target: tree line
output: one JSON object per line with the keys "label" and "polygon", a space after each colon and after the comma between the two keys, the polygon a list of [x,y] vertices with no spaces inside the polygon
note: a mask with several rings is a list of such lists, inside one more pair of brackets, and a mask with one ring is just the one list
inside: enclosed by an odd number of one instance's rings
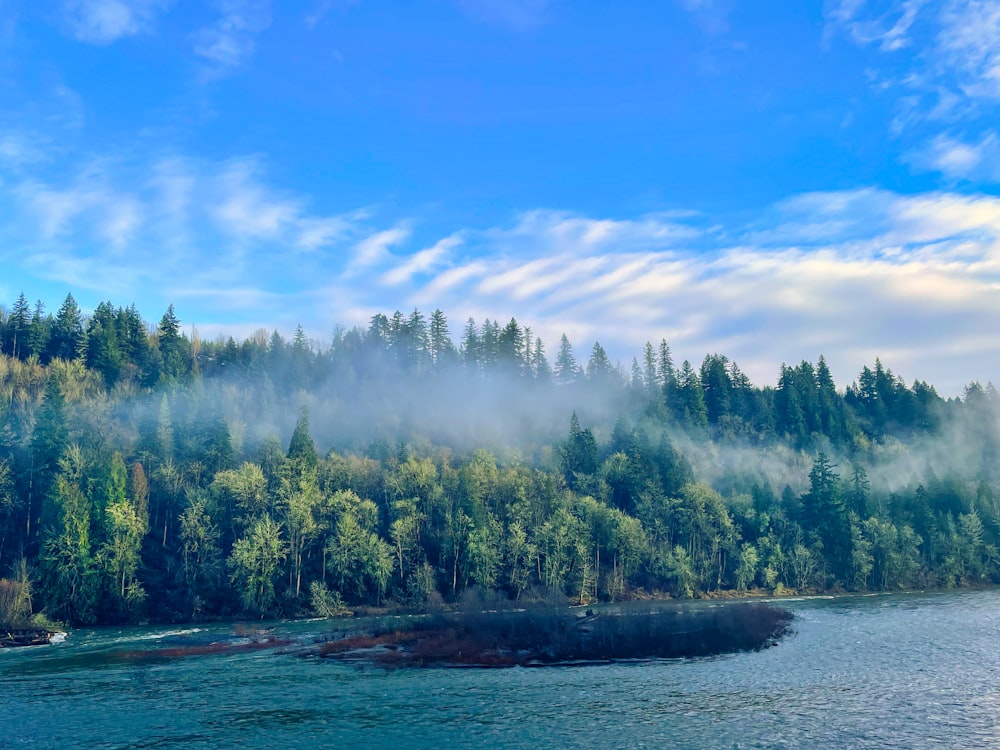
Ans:
{"label": "tree line", "polygon": [[[299,327],[289,341],[276,332],[207,341],[185,334],[171,305],[156,325],[145,324],[136,310],[103,303],[85,317],[70,294],[53,317],[40,302],[31,310],[22,295],[0,320],[0,570],[31,581],[34,607],[74,623],[185,619],[224,615],[328,612],[346,604],[422,603],[459,597],[474,586],[516,599],[535,587],[556,590],[579,601],[625,599],[641,589],[690,597],[728,590],[864,590],[982,585],[1000,577],[1000,508],[996,473],[1000,400],[992,385],[969,384],[962,398],[944,399],[922,380],[909,386],[878,361],[839,391],[823,359],[780,368],[776,386],[755,386],[729,358],[715,354],[676,366],[668,343],[647,344],[628,369],[612,363],[599,343],[581,365],[564,335],[550,361],[544,342],[519,322],[467,321],[456,346],[444,312],[375,315],[368,326],[336,331],[329,346],[319,347]],[[404,382],[413,394],[455,393],[456,383],[566,405],[558,435],[530,426],[491,445],[436,439],[433,425],[385,420],[364,443],[315,444],[324,425],[309,422],[329,399],[348,404],[362,392],[381,399]],[[713,461],[724,466],[731,449],[784,461],[790,481],[780,484],[764,469],[704,469]],[[902,456],[918,460],[936,446],[958,456],[940,476],[928,461],[889,481],[882,476]],[[255,426],[267,409],[287,415],[290,432]]]}

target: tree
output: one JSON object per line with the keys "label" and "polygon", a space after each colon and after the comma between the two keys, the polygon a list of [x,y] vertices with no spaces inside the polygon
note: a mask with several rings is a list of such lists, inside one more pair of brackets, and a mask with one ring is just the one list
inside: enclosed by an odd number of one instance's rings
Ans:
{"label": "tree", "polygon": [[27,354],[37,356],[41,359],[47,359],[45,356],[48,349],[52,325],[51,316],[45,315],[45,305],[40,299],[36,304],[33,312],[27,335]]}
{"label": "tree", "polygon": [[577,487],[581,477],[592,475],[598,470],[598,453],[596,441],[590,428],[582,429],[575,411],[571,415],[569,436],[563,445],[561,453],[564,474],[567,484],[571,487]]}
{"label": "tree", "polygon": [[48,343],[48,359],[57,358],[68,360],[74,359],[80,354],[84,340],[84,333],[82,325],[82,313],[71,293],[67,295],[56,316]]}
{"label": "tree", "polygon": [[37,519],[40,504],[48,495],[55,475],[69,443],[69,436],[65,411],[65,403],[60,385],[55,378],[50,376],[46,384],[44,399],[38,413],[31,440],[31,469],[30,474],[26,539],[30,541],[33,530],[32,525]]}
{"label": "tree", "polygon": [[341,491],[333,499],[333,503],[339,510],[335,533],[327,543],[327,568],[333,576],[338,591],[352,598],[363,599],[373,594],[376,603],[380,602],[393,570],[393,549],[377,535],[378,507],[369,500],[363,500],[351,491]]}
{"label": "tree", "polygon": [[288,553],[287,542],[282,538],[280,525],[268,515],[264,515],[252,524],[247,534],[236,541],[229,559],[232,581],[240,591],[244,608],[263,616],[270,611],[275,601],[275,584],[281,565]]}
{"label": "tree", "polygon": [[314,471],[318,463],[318,456],[314,442],[310,434],[308,411],[304,406],[301,411],[291,438],[287,456],[290,462],[302,471],[307,470]]}
{"label": "tree", "polygon": [[701,382],[697,373],[693,368],[689,361],[685,360],[677,379],[677,385],[675,407],[676,413],[683,423],[691,427],[702,429],[707,427],[707,411]]}
{"label": "tree", "polygon": [[432,363],[439,367],[449,364],[455,359],[457,353],[449,332],[447,317],[440,309],[435,309],[431,315],[429,335],[429,352]]}
{"label": "tree", "polygon": [[4,329],[3,344],[2,349],[14,358],[25,359],[25,354],[29,347],[27,340],[30,323],[30,308],[25,296],[22,291],[15,302],[6,322]]}
{"label": "tree", "polygon": [[808,531],[813,531],[822,542],[825,556],[832,566],[834,573],[843,580],[850,566],[851,554],[851,531],[847,511],[841,491],[839,478],[825,453],[821,452],[816,457],[809,475],[810,491],[802,498],[803,510],[803,527]]}
{"label": "tree", "polygon": [[183,379],[189,373],[190,351],[190,342],[180,334],[180,323],[171,304],[161,319],[158,328],[158,335],[159,351],[162,358],[161,378],[168,382],[173,382]]}
{"label": "tree", "polygon": [[189,607],[192,615],[197,615],[204,605],[212,603],[221,570],[221,557],[219,528],[212,516],[210,500],[205,492],[193,492],[188,494],[188,502],[179,520],[179,535],[181,546],[182,571]]}
{"label": "tree", "polygon": [[591,355],[588,361],[586,373],[589,381],[602,385],[610,385],[617,380],[617,374],[604,349],[599,342],[595,342]]}
{"label": "tree", "polygon": [[462,361],[466,368],[473,372],[478,372],[482,366],[482,342],[474,319],[471,316],[467,321],[463,330],[460,353]]}
{"label": "tree", "polygon": [[145,597],[145,591],[136,576],[140,561],[140,549],[143,538],[148,531],[148,519],[135,499],[128,498],[126,492],[127,471],[121,455],[116,453],[113,458],[105,488],[106,502],[104,509],[105,542],[98,553],[97,559],[111,583],[111,592],[119,611],[125,614],[132,614]]}
{"label": "tree", "polygon": [[293,591],[296,598],[301,595],[302,571],[305,554],[308,546],[319,530],[316,515],[322,502],[322,498],[314,471],[306,471],[297,477],[287,479],[282,482],[280,506],[283,512],[283,519],[288,538],[291,563],[289,574],[289,593]]}
{"label": "tree", "polygon": [[497,350],[499,363],[502,369],[509,374],[520,375],[525,357],[525,336],[516,319],[512,318],[500,333],[497,342]]}
{"label": "tree", "polygon": [[557,356],[554,370],[555,380],[557,383],[565,385],[576,381],[578,370],[576,361],[573,354],[572,347],[565,333],[561,335],[559,352]]}
{"label": "tree", "polygon": [[60,469],[51,492],[51,501],[55,510],[55,521],[47,533],[40,558],[43,594],[47,610],[54,616],[74,623],[87,624],[94,622],[97,616],[97,600],[99,589],[98,568],[94,557],[91,522],[92,510],[91,503],[81,487],[84,480],[84,467],[82,453],[75,445],[60,462]]}
{"label": "tree", "polygon": [[713,425],[717,425],[730,415],[733,385],[730,379],[728,369],[728,359],[720,354],[706,356],[701,367],[700,379],[704,395],[707,421]]}

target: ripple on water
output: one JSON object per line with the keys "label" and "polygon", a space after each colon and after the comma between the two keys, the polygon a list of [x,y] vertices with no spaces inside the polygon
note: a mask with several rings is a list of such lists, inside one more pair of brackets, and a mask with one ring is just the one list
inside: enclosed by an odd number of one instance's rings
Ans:
{"label": "ripple on water", "polygon": [[[536,747],[917,748],[1000,745],[1000,670],[1000,591],[786,601],[797,615],[793,634],[777,647],[760,652],[697,660],[543,670],[370,670],[271,652],[213,655],[152,664],[122,664],[112,656],[125,643],[153,649],[164,639],[212,637],[226,628],[203,632],[157,629],[75,631],[65,644],[0,658],[0,750],[44,748],[228,748],[252,743],[253,748],[372,747]],[[299,636],[322,624],[288,626]]]}

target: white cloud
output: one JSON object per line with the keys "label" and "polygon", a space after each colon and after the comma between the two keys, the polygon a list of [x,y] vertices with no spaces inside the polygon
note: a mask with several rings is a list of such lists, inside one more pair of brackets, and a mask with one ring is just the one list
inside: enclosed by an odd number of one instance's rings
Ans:
{"label": "white cloud", "polygon": [[291,223],[297,220],[301,212],[301,207],[295,200],[272,195],[257,179],[257,165],[251,160],[236,160],[218,178],[217,194],[219,201],[212,212],[220,228],[226,233],[236,237],[257,238],[276,238],[282,235]]}
{"label": "white cloud", "polygon": [[516,31],[524,31],[536,29],[544,23],[551,4],[550,0],[457,0],[458,7],[473,20],[506,26]]}
{"label": "white cloud", "polygon": [[151,33],[158,16],[172,5],[173,0],[64,0],[63,9],[65,23],[73,36],[80,41],[100,45],[106,45],[124,37]]}
{"label": "white cloud", "polygon": [[897,0],[889,3],[889,8],[885,9],[883,4],[876,10],[866,13],[873,5],[866,0],[840,0],[827,4],[827,20],[844,28],[855,41],[861,44],[877,44],[883,51],[894,51],[910,45],[911,41],[908,35],[918,16],[930,0]]}
{"label": "white cloud", "polygon": [[37,138],[31,139],[24,135],[16,133],[0,134],[0,163],[5,163],[14,167],[19,167],[47,160],[46,155]]}
{"label": "white cloud", "polygon": [[732,0],[680,0],[680,4],[687,12],[691,14],[704,31],[710,34],[719,34],[728,30],[728,16],[732,8]]}
{"label": "white cloud", "polygon": [[377,265],[390,257],[389,248],[405,241],[410,236],[410,230],[402,225],[393,228],[375,233],[360,241],[354,248],[354,255],[349,271],[353,273],[361,269]]}
{"label": "white cloud", "polygon": [[1000,140],[994,131],[988,131],[976,143],[968,143],[944,134],[935,137],[926,149],[911,156],[911,161],[917,166],[937,171],[953,179],[965,179],[978,178],[990,180],[1000,179]]}
{"label": "white cloud", "polygon": [[194,50],[197,55],[205,59],[217,72],[236,68],[246,63],[254,53],[256,46],[256,37],[271,25],[270,0],[220,0],[216,3],[219,10],[219,18],[213,25],[204,27],[196,32],[194,39]]}
{"label": "white cloud", "polygon": [[[827,6],[827,31],[842,30],[859,45],[870,45],[890,55],[886,57],[893,74],[871,73],[871,83],[878,91],[895,94],[896,110],[889,129],[894,138],[917,132],[924,145],[910,150],[906,158],[914,167],[937,171],[952,179],[979,177],[996,180],[1000,170],[989,164],[996,150],[992,130],[1000,100],[1000,0],[888,0],[880,3],[869,0],[840,0]],[[956,139],[952,132],[941,132],[941,122],[954,131],[958,122],[979,133],[979,142]],[[931,136],[925,132],[928,125],[939,131]]]}
{"label": "white cloud", "polygon": [[46,279],[156,311],[183,299],[192,322],[232,320],[234,332],[248,319],[291,330],[297,322],[321,335],[338,323],[365,325],[373,313],[414,307],[444,309],[452,320],[517,317],[553,348],[564,330],[582,354],[598,339],[614,358],[629,361],[647,340],[668,339],[678,357],[698,362],[707,351],[731,355],[759,383],[774,383],[779,364],[825,354],[840,384],[848,383],[875,353],[906,378],[923,377],[954,394],[970,379],[999,379],[1000,345],[993,328],[1000,317],[1000,198],[941,191],[906,196],[875,188],[794,196],[761,213],[752,225],[733,224],[705,232],[711,217],[680,215],[609,217],[540,210],[524,212],[500,227],[432,227],[418,217],[379,217],[370,210],[324,214],[311,210],[308,196],[276,188],[260,161],[249,157],[222,163],[184,158],[143,160],[130,164],[112,160],[84,163],[67,178],[57,179],[23,175],[0,165],[0,228],[6,237],[0,261],[24,278]]}
{"label": "white cloud", "polygon": [[952,0],[943,7],[937,40],[940,63],[957,74],[959,85],[966,95],[996,100],[1000,98],[1000,0]]}
{"label": "white cloud", "polygon": [[428,271],[436,266],[455,248],[462,244],[462,239],[456,235],[452,235],[437,242],[431,247],[421,250],[405,259],[402,263],[384,274],[381,279],[385,285],[396,286],[408,281],[416,274]]}

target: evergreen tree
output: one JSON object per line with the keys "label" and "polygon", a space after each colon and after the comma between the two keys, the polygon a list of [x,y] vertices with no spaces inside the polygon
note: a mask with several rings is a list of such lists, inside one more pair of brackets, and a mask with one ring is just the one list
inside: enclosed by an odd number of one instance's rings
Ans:
{"label": "evergreen tree", "polygon": [[500,331],[497,341],[497,352],[499,365],[504,372],[514,375],[521,375],[524,360],[525,338],[521,328],[515,319],[511,318],[507,325]]}
{"label": "evergreen tree", "polygon": [[552,372],[545,354],[544,344],[540,337],[536,337],[535,341],[532,368],[537,381],[545,383],[549,382],[552,378]]}
{"label": "evergreen tree", "polygon": [[431,315],[429,333],[429,352],[431,360],[435,366],[444,366],[452,363],[455,359],[456,351],[449,332],[447,317],[440,309],[435,309]]}
{"label": "evergreen tree", "polygon": [[610,385],[618,379],[617,374],[605,351],[599,342],[595,342],[587,366],[586,372],[588,380],[595,383],[603,385]]}
{"label": "evergreen tree", "polygon": [[308,411],[303,407],[301,411],[291,438],[287,455],[290,462],[299,466],[304,470],[315,470],[318,463],[318,457],[315,445],[310,434]]}
{"label": "evergreen tree", "polygon": [[80,354],[84,339],[84,333],[82,323],[82,314],[72,294],[67,295],[57,314],[51,330],[51,334],[48,344],[48,359],[58,358],[66,360],[73,360]]}
{"label": "evergreen tree", "polygon": [[35,306],[29,327],[27,338],[27,354],[37,356],[41,359],[46,359],[46,353],[48,349],[52,322],[51,317],[46,315],[44,303],[40,299]]}
{"label": "evergreen tree", "polygon": [[479,372],[482,367],[482,342],[474,319],[470,317],[467,321],[463,330],[463,334],[461,344],[461,358],[467,370],[474,372]]}
{"label": "evergreen tree", "polygon": [[180,334],[180,323],[171,304],[161,319],[158,328],[159,351],[162,359],[161,372],[161,378],[168,382],[174,382],[185,378],[190,368],[190,345],[187,339]]}
{"label": "evergreen tree", "polygon": [[686,359],[677,378],[677,388],[675,406],[677,416],[683,423],[695,428],[701,429],[707,427],[707,412],[702,384],[698,375],[691,365]]}
{"label": "evergreen tree", "polygon": [[2,350],[14,358],[25,359],[29,348],[27,341],[30,323],[30,308],[23,291],[16,300],[4,326]]}
{"label": "evergreen tree", "polygon": [[572,347],[565,333],[561,335],[560,344],[560,348],[556,360],[554,371],[555,381],[560,384],[566,385],[576,381],[578,370]]}

